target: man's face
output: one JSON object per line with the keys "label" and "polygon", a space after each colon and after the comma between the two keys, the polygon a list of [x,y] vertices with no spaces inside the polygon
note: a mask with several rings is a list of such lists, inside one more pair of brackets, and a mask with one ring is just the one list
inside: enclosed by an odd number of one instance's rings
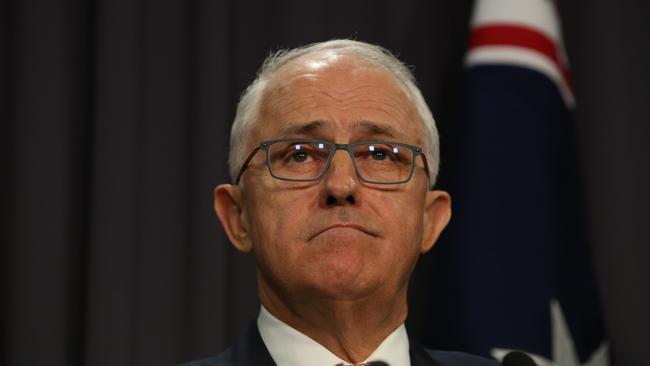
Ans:
{"label": "man's face", "polygon": [[[243,175],[243,191],[241,195],[241,222],[246,234],[242,237],[256,257],[262,291],[269,290],[299,299],[316,298],[342,300],[353,300],[380,293],[390,296],[405,291],[409,276],[420,253],[429,249],[435,238],[431,234],[427,207],[430,203],[429,181],[419,157],[411,181],[403,184],[378,186],[362,183],[356,175],[351,158],[345,150],[338,150],[322,180],[315,182],[292,182],[275,179],[269,173],[261,150]],[[268,85],[259,116],[251,132],[249,151],[261,141],[282,138],[301,137],[321,139],[338,143],[350,143],[366,140],[388,140],[423,146],[423,126],[411,103],[390,73],[349,56],[317,54],[305,57],[286,67]]]}

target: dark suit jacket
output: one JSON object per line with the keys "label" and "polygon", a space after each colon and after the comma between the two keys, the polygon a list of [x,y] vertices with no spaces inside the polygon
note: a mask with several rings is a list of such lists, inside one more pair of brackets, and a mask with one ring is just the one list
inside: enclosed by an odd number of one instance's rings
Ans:
{"label": "dark suit jacket", "polygon": [[[276,366],[262,340],[255,322],[253,322],[244,335],[237,339],[233,345],[223,353],[218,356],[202,360],[185,363],[180,366]],[[480,357],[458,352],[452,352],[434,351],[426,349],[411,340],[410,345],[410,352],[411,366],[496,366],[500,365],[496,361]]]}

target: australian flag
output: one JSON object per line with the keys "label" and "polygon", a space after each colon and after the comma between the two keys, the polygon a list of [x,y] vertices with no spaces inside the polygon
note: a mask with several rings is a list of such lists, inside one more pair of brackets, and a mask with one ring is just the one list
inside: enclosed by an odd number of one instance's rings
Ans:
{"label": "australian flag", "polygon": [[573,111],[575,104],[555,6],[549,0],[477,0],[472,18],[469,45],[466,57],[465,93],[462,102],[463,116],[458,140],[454,142],[460,149],[455,156],[454,177],[450,183],[454,210],[448,241],[435,255],[443,256],[435,261],[442,265],[447,291],[434,300],[441,315],[435,315],[431,332],[437,332],[432,346],[462,350],[500,359],[510,350],[524,350],[540,365],[609,365],[609,359],[591,256],[586,231]]}

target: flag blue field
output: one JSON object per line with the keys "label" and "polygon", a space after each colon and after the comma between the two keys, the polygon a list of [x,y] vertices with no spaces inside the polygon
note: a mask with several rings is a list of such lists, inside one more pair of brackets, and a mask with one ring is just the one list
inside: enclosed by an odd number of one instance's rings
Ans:
{"label": "flag blue field", "polygon": [[463,110],[454,164],[454,178],[450,183],[454,212],[446,246],[437,252],[438,275],[444,275],[445,287],[436,301],[431,333],[443,333],[432,337],[434,347],[463,350],[499,359],[510,350],[522,350],[530,354],[539,365],[607,365],[609,361],[606,339],[585,225],[584,206],[573,112],[575,102],[571,90],[568,64],[563,48],[557,16],[552,2],[541,0],[478,0],[474,12],[466,61],[465,90],[461,105]]}

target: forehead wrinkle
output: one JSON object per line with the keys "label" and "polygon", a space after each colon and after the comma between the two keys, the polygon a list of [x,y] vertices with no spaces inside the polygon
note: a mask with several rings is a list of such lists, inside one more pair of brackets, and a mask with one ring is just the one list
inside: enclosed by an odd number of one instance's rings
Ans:
{"label": "forehead wrinkle", "polygon": [[314,108],[318,106],[318,102],[312,99],[314,98],[282,98],[280,101],[276,100],[271,103],[267,106],[269,114],[274,115],[278,115],[289,114],[294,111],[303,108]]}
{"label": "forehead wrinkle", "polygon": [[[362,130],[364,134],[386,136],[392,139],[399,139],[403,142],[421,144],[421,134],[418,127],[418,124],[406,115],[408,113],[400,108],[384,104],[380,107],[373,104],[374,99],[367,99],[368,105],[362,106],[368,110],[374,110],[387,117],[379,119],[369,119],[359,116],[361,119],[356,121],[352,120],[351,130]],[[283,137],[291,135],[303,135],[325,130],[330,130],[336,126],[329,121],[321,118],[326,116],[320,118],[308,121],[280,119],[281,123],[278,129],[279,136]],[[329,107],[340,111],[347,111],[360,107],[357,105],[351,105],[348,103],[339,103],[335,106]],[[406,121],[400,127],[392,126],[397,118]],[[386,107],[388,107],[396,113],[396,116],[387,115]],[[281,108],[284,111],[274,110],[274,113],[281,115],[285,112],[286,105]],[[301,103],[300,102],[292,100],[288,105]],[[309,103],[317,107],[320,103]],[[306,106],[301,104],[298,108]],[[414,137],[415,141],[410,140]]]}
{"label": "forehead wrinkle", "polygon": [[[339,98],[325,91],[317,91],[312,95],[305,97],[303,102],[308,101],[312,101],[312,103],[305,103],[305,106],[318,107],[325,103],[316,101],[316,95],[321,95],[336,102],[335,104],[327,107],[345,111],[361,107],[375,110],[384,114],[391,114],[391,112],[405,120],[410,121],[411,119],[410,115],[414,113],[410,105],[405,107],[402,102],[398,98],[385,94],[381,96],[387,100],[378,100],[375,98],[371,98],[364,94],[357,97],[342,96]],[[301,103],[300,98],[297,98],[286,104],[287,108],[292,105]],[[378,101],[381,105],[376,105]]]}
{"label": "forehead wrinkle", "polygon": [[[371,84],[365,85],[358,85],[351,87],[345,87],[341,86],[341,87],[332,86],[327,88],[332,90],[336,94],[340,94],[342,98],[341,99],[345,99],[351,94],[355,94],[361,92],[362,94],[366,94],[362,92],[366,89],[382,89],[382,86]],[[326,94],[326,92],[322,92]]]}
{"label": "forehead wrinkle", "polygon": [[279,136],[286,136],[296,134],[306,134],[320,130],[327,129],[328,125],[327,121],[319,120],[312,120],[314,121],[302,122],[284,121],[279,128]]}
{"label": "forehead wrinkle", "polygon": [[[380,85],[369,84],[365,85],[356,86],[347,90],[343,90],[332,87],[328,88],[332,90],[335,94],[341,94],[337,96],[326,90],[321,90],[316,92],[339,103],[344,105],[361,102],[371,104],[379,102],[381,106],[386,107],[405,119],[410,120],[410,115],[417,114],[413,104],[408,96],[404,93],[402,89],[398,87],[390,87],[390,89]],[[373,90],[377,88],[386,90],[376,98],[371,98],[363,90],[368,89]],[[378,110],[380,108],[372,108]]]}
{"label": "forehead wrinkle", "polygon": [[[291,114],[294,110],[309,109],[313,109],[324,106],[342,111],[346,111],[361,107],[375,110],[383,114],[395,114],[395,117],[399,117],[405,120],[410,120],[408,109],[403,108],[397,99],[384,95],[388,100],[382,102],[376,106],[377,100],[373,98],[369,98],[364,95],[357,98],[342,97],[339,99],[326,92],[320,91],[316,91],[310,95],[294,98],[284,98],[271,100],[267,100],[264,107],[266,113],[270,115],[278,115]],[[327,105],[326,101],[319,100],[319,95],[336,102],[332,105]]]}
{"label": "forehead wrinkle", "polygon": [[358,129],[366,130],[369,134],[374,135],[381,135],[386,136],[391,138],[395,138],[396,134],[396,130],[389,125],[381,124],[373,121],[362,120],[354,123],[353,128]]}
{"label": "forehead wrinkle", "polygon": [[378,101],[375,99],[367,98],[366,99],[364,95],[363,99],[351,100],[350,99],[349,103],[364,103],[364,107],[367,108],[377,110],[385,113],[389,112],[385,109],[392,111],[395,115],[400,117],[405,120],[409,120],[409,113],[408,109],[403,108],[402,104],[394,100],[390,100],[393,98],[388,97],[389,101],[381,102],[380,106],[374,104]]}
{"label": "forehead wrinkle", "polygon": [[[404,97],[408,100],[405,94],[398,88],[394,90],[389,90],[392,88],[387,88],[381,85],[371,84],[366,85],[359,85],[352,87],[339,87],[331,86],[319,92],[319,93],[338,101],[346,101],[357,96],[367,96],[366,90],[376,91],[377,90],[383,90],[384,92],[380,94],[380,96],[390,100],[397,105],[401,105],[400,97]],[[374,99],[367,99],[371,101]]]}

